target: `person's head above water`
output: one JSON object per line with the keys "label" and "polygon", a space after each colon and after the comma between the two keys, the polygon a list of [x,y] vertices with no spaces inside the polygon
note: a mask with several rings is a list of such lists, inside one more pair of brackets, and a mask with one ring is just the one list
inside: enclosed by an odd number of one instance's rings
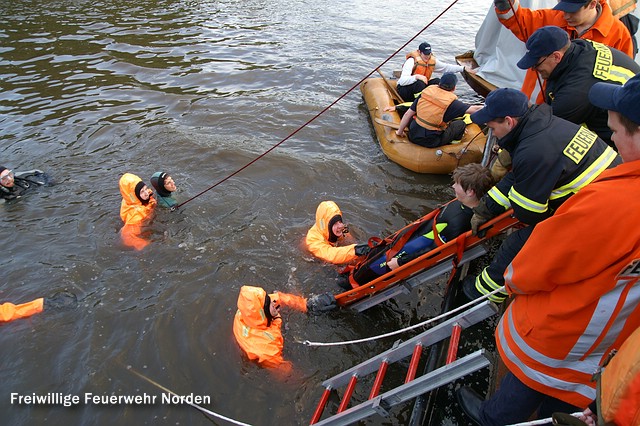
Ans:
{"label": "person's head above water", "polygon": [[171,196],[171,193],[175,191],[176,187],[175,183],[170,175],[165,172],[157,172],[152,175],[151,179],[151,183],[154,188],[160,196],[165,197]]}
{"label": "person's head above water", "polygon": [[14,175],[12,171],[3,166],[0,166],[0,184],[3,186],[8,188],[13,187],[14,183]]}

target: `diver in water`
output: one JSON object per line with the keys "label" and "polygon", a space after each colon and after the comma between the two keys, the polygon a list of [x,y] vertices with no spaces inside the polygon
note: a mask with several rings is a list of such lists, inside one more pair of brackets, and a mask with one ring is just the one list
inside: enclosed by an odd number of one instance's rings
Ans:
{"label": "diver in water", "polygon": [[0,196],[4,202],[8,202],[16,200],[20,198],[29,191],[36,187],[46,185],[50,183],[49,177],[43,172],[37,169],[21,172],[15,172],[3,166],[0,166]]}
{"label": "diver in water", "polygon": [[177,189],[174,181],[171,176],[164,172],[155,172],[151,178],[151,183],[156,192],[156,199],[159,207],[171,208],[179,204],[172,194]]}

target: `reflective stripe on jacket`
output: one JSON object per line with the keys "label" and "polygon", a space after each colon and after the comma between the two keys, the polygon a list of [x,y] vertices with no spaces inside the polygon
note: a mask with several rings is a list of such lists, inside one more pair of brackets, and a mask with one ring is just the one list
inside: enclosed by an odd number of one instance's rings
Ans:
{"label": "reflective stripe on jacket", "polygon": [[585,128],[553,116],[549,106],[544,104],[530,107],[529,111],[521,118],[516,127],[499,141],[499,145],[510,153],[512,158],[512,169],[485,195],[484,200],[488,208],[497,215],[512,207],[517,218],[524,223],[533,225],[547,218],[569,197],[591,182],[605,170],[621,163],[620,156],[594,134]]}
{"label": "reflective stripe on jacket", "polygon": [[322,201],[317,208],[315,224],[309,229],[305,240],[307,248],[313,255],[325,261],[336,264],[341,264],[348,263],[358,258],[355,253],[355,244],[338,247],[334,244],[329,242],[329,234],[330,236],[329,224],[332,218],[337,215],[343,215],[335,202],[331,201]]}
{"label": "reflective stripe on jacket", "polygon": [[414,60],[414,64],[412,72],[412,76],[417,74],[425,76],[428,81],[431,77],[436,63],[435,55],[432,54],[428,62],[424,62],[421,57],[419,50],[416,50],[406,55],[406,59],[413,58]]}
{"label": "reflective stripe on jacket", "polygon": [[420,126],[429,130],[436,130],[441,131],[447,128],[447,124],[442,120],[447,109],[458,97],[453,92],[442,89],[436,85],[429,85],[421,93],[420,98],[417,102],[415,119]]}
{"label": "reflective stripe on jacket", "polygon": [[[640,229],[635,216],[628,213],[640,210],[640,198],[627,196],[640,190],[640,160],[620,165],[603,173],[560,207],[554,216],[536,225],[527,242],[507,269],[505,279],[507,291],[515,296],[499,323],[496,332],[496,341],[501,357],[511,372],[530,388],[580,407],[586,407],[595,397],[595,385],[590,378],[606,356],[640,326]],[[611,208],[620,205],[620,200],[624,200],[624,208]]]}

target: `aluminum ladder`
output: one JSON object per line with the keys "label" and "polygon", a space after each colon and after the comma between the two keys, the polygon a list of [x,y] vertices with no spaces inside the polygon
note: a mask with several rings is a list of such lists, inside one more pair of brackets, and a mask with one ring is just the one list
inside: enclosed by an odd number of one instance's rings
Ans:
{"label": "aluminum ladder", "polygon": [[[390,416],[387,410],[396,405],[408,401],[436,388],[454,381],[491,364],[492,360],[489,354],[483,349],[477,351],[460,359],[456,359],[461,331],[494,315],[498,312],[497,306],[488,300],[467,310],[402,343],[397,343],[390,349],[341,373],[322,383],[325,389],[310,422],[311,425],[348,425],[376,414],[386,417]],[[423,348],[450,337],[449,348],[445,365],[418,378],[415,378]],[[380,390],[389,365],[402,360],[411,357],[405,380],[403,384],[382,394]],[[348,408],[351,399],[359,379],[375,372],[376,376],[368,400]],[[336,414],[320,421],[331,391],[346,386]]]}

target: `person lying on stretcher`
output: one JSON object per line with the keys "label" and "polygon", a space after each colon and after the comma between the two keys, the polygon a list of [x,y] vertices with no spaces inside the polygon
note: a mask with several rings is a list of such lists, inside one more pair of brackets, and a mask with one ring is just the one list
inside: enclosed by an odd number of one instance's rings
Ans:
{"label": "person lying on stretcher", "polygon": [[[413,226],[407,227],[396,235],[390,243],[373,247],[365,260],[355,267],[351,272],[354,281],[359,285],[365,284],[415,259],[439,245],[451,240],[471,229],[471,218],[473,214],[473,208],[479,204],[479,199],[494,185],[494,180],[489,169],[476,163],[472,163],[455,169],[452,175],[453,182],[452,187],[455,191],[456,199],[442,207],[434,219],[426,220]],[[406,241],[398,251],[396,255],[387,262],[386,257],[388,250],[398,245],[395,243],[403,239]],[[338,281],[338,286],[351,291],[348,274],[343,274]]]}

